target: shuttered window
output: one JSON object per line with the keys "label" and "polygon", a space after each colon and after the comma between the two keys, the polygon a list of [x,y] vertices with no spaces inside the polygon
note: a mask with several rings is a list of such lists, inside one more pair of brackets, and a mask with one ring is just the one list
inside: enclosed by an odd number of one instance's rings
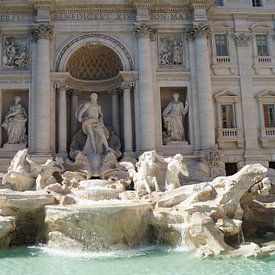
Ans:
{"label": "shuttered window", "polygon": [[266,128],[275,127],[275,105],[273,104],[263,104],[264,114],[264,118],[265,126]]}
{"label": "shuttered window", "polygon": [[236,128],[235,117],[234,105],[233,104],[223,105],[221,106],[222,110],[222,128]]}
{"label": "shuttered window", "polygon": [[267,35],[256,35],[257,52],[258,56],[269,56],[268,44],[267,39]]}
{"label": "shuttered window", "polygon": [[227,56],[230,54],[228,54],[227,37],[224,33],[223,35],[218,34],[220,35],[215,35],[216,51],[216,55],[219,56]]}

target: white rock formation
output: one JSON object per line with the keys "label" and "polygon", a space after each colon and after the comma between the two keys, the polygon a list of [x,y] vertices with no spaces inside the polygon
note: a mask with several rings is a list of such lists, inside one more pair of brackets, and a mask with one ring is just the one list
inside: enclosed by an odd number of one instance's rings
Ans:
{"label": "white rock formation", "polygon": [[252,200],[253,194],[265,194],[270,188],[270,182],[265,178],[267,174],[267,169],[259,164],[245,166],[241,171],[234,175],[229,177],[222,177],[216,178],[212,183],[202,183],[194,185],[186,186],[164,193],[157,203],[158,210],[155,210],[155,215],[161,215],[168,212],[166,211],[163,212],[162,207],[172,207],[178,211],[171,216],[176,215],[181,216],[181,223],[183,223],[189,228],[186,235],[186,242],[192,247],[199,248],[197,255],[203,256],[210,255],[215,255],[226,252],[232,249],[225,241],[226,238],[236,236],[240,233],[243,215],[243,207]]}

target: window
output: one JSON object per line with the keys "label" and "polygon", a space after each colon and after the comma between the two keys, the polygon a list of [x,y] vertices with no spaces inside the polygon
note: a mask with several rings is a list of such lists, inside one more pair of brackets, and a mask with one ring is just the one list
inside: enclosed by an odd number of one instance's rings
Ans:
{"label": "window", "polygon": [[275,127],[275,105],[273,104],[263,104],[264,114],[264,120],[265,126],[266,128]]}
{"label": "window", "polygon": [[252,0],[252,6],[255,7],[262,7],[263,5],[262,0]]}
{"label": "window", "polygon": [[220,35],[215,35],[216,51],[216,55],[219,56],[226,56],[230,55],[228,53],[227,41],[227,38],[225,34],[223,35],[218,34]]}
{"label": "window", "polygon": [[258,56],[269,56],[268,45],[267,39],[267,35],[256,35],[256,39],[257,51]]}
{"label": "window", "polygon": [[223,0],[215,0],[214,5],[217,6],[223,6]]}
{"label": "window", "polygon": [[231,105],[227,104],[229,105],[221,105],[222,111],[222,128],[236,128],[234,109],[234,105],[230,104]]}
{"label": "window", "polygon": [[269,168],[275,169],[275,162],[269,162]]}

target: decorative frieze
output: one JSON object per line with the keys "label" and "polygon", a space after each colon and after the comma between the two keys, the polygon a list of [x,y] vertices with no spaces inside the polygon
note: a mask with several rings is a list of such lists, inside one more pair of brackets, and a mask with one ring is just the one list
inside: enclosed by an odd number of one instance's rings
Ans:
{"label": "decorative frieze", "polygon": [[135,32],[137,36],[137,37],[142,38],[146,37],[150,37],[150,39],[154,40],[156,37],[157,29],[152,26],[152,25],[143,22],[141,23],[135,23]]}
{"label": "decorative frieze", "polygon": [[251,34],[247,33],[236,33],[235,32],[234,37],[237,47],[246,47],[248,46],[249,42],[251,39]]}
{"label": "decorative frieze", "polygon": [[159,36],[159,64],[164,66],[168,66],[183,65],[183,45],[182,36],[180,35],[162,34],[160,35]]}
{"label": "decorative frieze", "polygon": [[2,49],[2,68],[3,70],[24,69],[28,69],[29,65],[29,44],[28,39],[27,37],[5,36],[4,36],[2,42],[3,40]]}
{"label": "decorative frieze", "polygon": [[53,33],[53,26],[50,24],[42,23],[44,24],[36,24],[33,26],[32,35],[34,40],[41,39],[50,39]]}
{"label": "decorative frieze", "polygon": [[208,23],[199,23],[195,24],[187,30],[188,37],[191,39],[195,39],[197,36],[201,36],[209,33],[210,31],[210,27]]}

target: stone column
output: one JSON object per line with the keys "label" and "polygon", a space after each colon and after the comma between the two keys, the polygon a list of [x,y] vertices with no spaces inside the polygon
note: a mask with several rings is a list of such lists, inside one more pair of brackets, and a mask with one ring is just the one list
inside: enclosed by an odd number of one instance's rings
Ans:
{"label": "stone column", "polygon": [[58,96],[59,100],[58,105],[58,153],[62,155],[66,155],[67,153],[67,101],[66,94],[67,86],[65,80],[64,82],[58,83],[57,83],[55,87],[58,92]]}
{"label": "stone column", "polygon": [[132,83],[128,82],[123,82],[121,88],[122,86],[123,92],[123,114],[124,134],[125,153],[134,151],[133,150],[133,137],[132,118],[131,98],[131,91],[133,87]]}
{"label": "stone column", "polygon": [[188,30],[189,38],[194,39],[195,49],[196,68],[197,82],[198,109],[199,124],[200,126],[200,143],[202,151],[208,150],[215,147],[215,142],[214,109],[212,95],[210,65],[209,58],[209,54],[207,42],[207,33],[209,30],[209,26],[204,23],[200,23],[193,26],[192,28]]}
{"label": "stone column", "polygon": [[34,38],[37,42],[37,55],[36,90],[35,113],[35,153],[42,154],[50,154],[50,111],[51,113],[50,104],[51,100],[50,83],[50,52],[49,54],[50,39],[53,29],[51,25],[46,23],[44,24],[40,24],[34,25],[32,32]]}
{"label": "stone column", "polygon": [[155,149],[155,123],[154,100],[154,94],[153,79],[151,59],[151,49],[150,40],[156,32],[156,30],[146,23],[136,23],[135,27],[136,34],[138,38],[138,48],[139,76],[139,88],[140,110],[140,124],[142,133],[141,146],[142,151]]}
{"label": "stone column", "polygon": [[80,93],[81,92],[77,90],[73,90],[71,94],[71,133],[73,137],[77,132],[78,128],[78,121],[76,115],[78,108],[78,103],[79,105],[78,98],[78,97]]}
{"label": "stone column", "polygon": [[109,92],[112,96],[112,126],[115,133],[119,138],[120,136],[120,129],[119,112],[119,92],[118,90],[114,90]]}

